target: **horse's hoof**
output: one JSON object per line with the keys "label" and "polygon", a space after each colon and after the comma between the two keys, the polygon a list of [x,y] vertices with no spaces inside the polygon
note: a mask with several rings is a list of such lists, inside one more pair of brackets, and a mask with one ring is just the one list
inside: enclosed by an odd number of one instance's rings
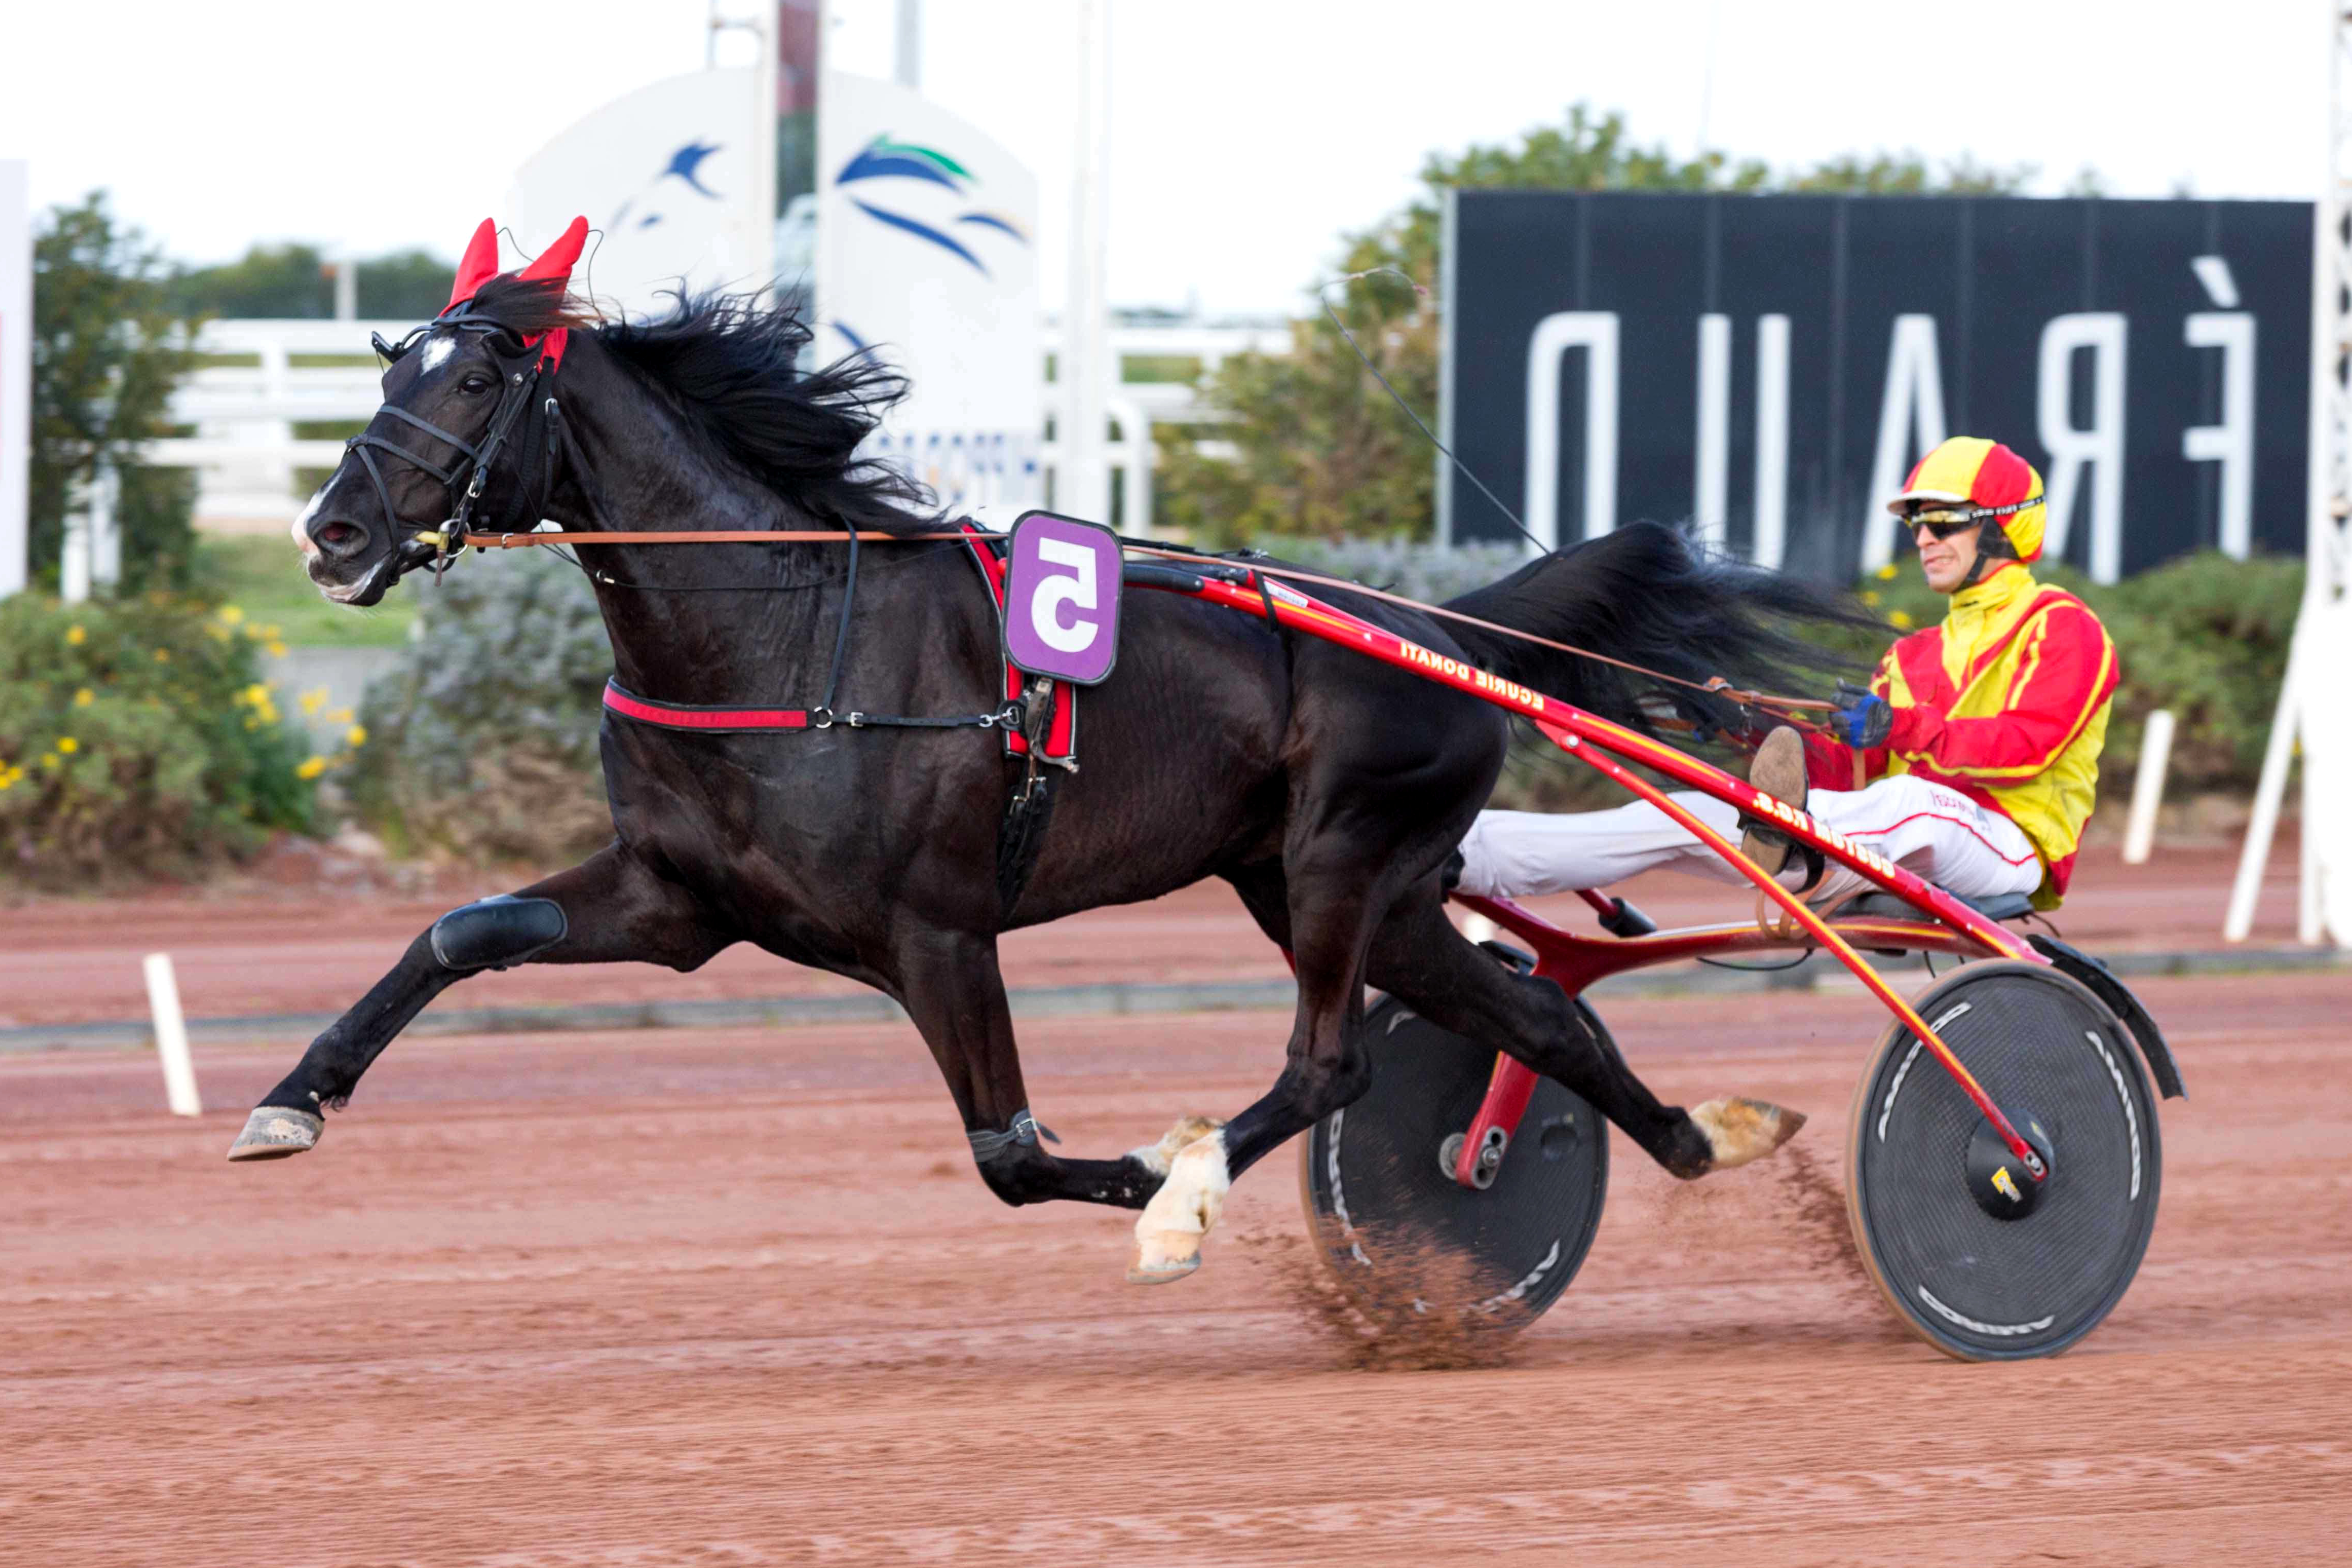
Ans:
{"label": "horse's hoof", "polygon": [[1147,1285],[1171,1282],[1195,1272],[1201,1264],[1202,1232],[1153,1231],[1148,1235],[1139,1233],[1125,1278],[1129,1284]]}
{"label": "horse's hoof", "polygon": [[1808,1120],[1804,1114],[1742,1096],[1715,1099],[1691,1110],[1688,1114],[1708,1141],[1711,1152],[1710,1171],[1728,1170],[1768,1155],[1792,1138]]}
{"label": "horse's hoof", "polygon": [[282,1159],[314,1148],[323,1132],[324,1123],[321,1116],[299,1110],[265,1106],[252,1111],[246,1125],[233,1143],[226,1157],[233,1162]]}
{"label": "horse's hoof", "polygon": [[1131,1284],[1162,1283],[1183,1277],[1199,1268],[1202,1241],[1218,1221],[1231,1181],[1221,1131],[1192,1141],[1171,1161],[1171,1173],[1139,1217],[1134,1230],[1135,1246],[1126,1277]]}
{"label": "horse's hoof", "polygon": [[1224,1123],[1222,1119],[1194,1114],[1181,1117],[1156,1143],[1139,1147],[1129,1152],[1128,1157],[1136,1161],[1154,1174],[1163,1179],[1170,1173],[1175,1156],[1191,1144],[1221,1130]]}

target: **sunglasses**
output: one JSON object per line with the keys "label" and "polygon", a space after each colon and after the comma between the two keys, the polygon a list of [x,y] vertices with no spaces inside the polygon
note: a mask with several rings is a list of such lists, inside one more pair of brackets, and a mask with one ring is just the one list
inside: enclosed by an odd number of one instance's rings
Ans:
{"label": "sunglasses", "polygon": [[2038,495],[2018,501],[1997,506],[1958,509],[1922,509],[1905,515],[1901,521],[1914,534],[1919,527],[1926,527],[1935,540],[1945,541],[1960,532],[1977,528],[1988,521],[2010,516],[2042,505],[2046,498]]}
{"label": "sunglasses", "polygon": [[1913,533],[1924,526],[1937,542],[1948,540],[1958,534],[1978,529],[1987,519],[1988,513],[1974,510],[1962,512],[1944,511],[1913,513],[1903,520]]}

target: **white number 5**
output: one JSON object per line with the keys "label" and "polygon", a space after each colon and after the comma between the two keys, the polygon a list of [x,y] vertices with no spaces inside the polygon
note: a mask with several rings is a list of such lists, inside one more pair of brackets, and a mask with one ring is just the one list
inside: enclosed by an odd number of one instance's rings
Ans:
{"label": "white number 5", "polygon": [[[1076,575],[1055,575],[1037,584],[1028,606],[1033,628],[1040,639],[1055,651],[1071,655],[1088,648],[1101,631],[1100,622],[1082,613],[1099,608],[1096,553],[1081,544],[1047,538],[1038,540],[1037,550],[1040,562],[1071,570]],[[1066,601],[1080,612],[1068,627],[1060,624],[1055,612]]]}

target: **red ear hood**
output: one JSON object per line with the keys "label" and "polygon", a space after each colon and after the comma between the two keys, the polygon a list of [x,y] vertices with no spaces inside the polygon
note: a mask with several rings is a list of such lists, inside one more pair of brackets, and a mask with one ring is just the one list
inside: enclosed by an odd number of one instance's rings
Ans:
{"label": "red ear hood", "polygon": [[493,219],[485,218],[473,235],[457,271],[453,291],[444,313],[469,299],[499,272],[499,242]]}
{"label": "red ear hood", "polygon": [[523,280],[552,279],[568,282],[571,271],[583,251],[589,226],[585,216],[576,216],[562,235],[518,275]]}

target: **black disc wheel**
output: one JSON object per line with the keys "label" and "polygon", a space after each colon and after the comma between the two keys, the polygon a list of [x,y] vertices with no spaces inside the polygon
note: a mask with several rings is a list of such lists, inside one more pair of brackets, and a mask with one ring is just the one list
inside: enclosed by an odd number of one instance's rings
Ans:
{"label": "black disc wheel", "polygon": [[[1548,1079],[1538,1080],[1526,1112],[1483,1188],[1465,1187],[1452,1174],[1453,1159],[1496,1071],[1496,1051],[1444,1030],[1388,997],[1368,1012],[1364,1027],[1371,1065],[1371,1086],[1359,1100],[1317,1124],[1301,1142],[1302,1201],[1319,1250],[1343,1293],[1376,1325],[1402,1313],[1441,1314],[1483,1331],[1515,1331],[1545,1311],[1570,1284],[1584,1258],[1601,1218],[1609,1173],[1607,1128],[1584,1100]],[[1579,1001],[1576,1016],[1597,1037],[1606,1038],[1597,1016]]]}
{"label": "black disc wheel", "polygon": [[1856,1091],[1848,1150],[1847,1200],[1859,1251],[1883,1294],[1910,1329],[1950,1356],[1978,1362],[2054,1355],[2091,1331],[2120,1300],[2138,1268],[2156,1220],[2162,1163],[2155,1102],[2129,1034],[2091,991],[2047,966],[2003,960],[1969,964],[1927,993],[1915,1007],[2051,1169],[2039,1184],[2008,1151],[1935,1056],[1899,1022],[1887,1034]]}

